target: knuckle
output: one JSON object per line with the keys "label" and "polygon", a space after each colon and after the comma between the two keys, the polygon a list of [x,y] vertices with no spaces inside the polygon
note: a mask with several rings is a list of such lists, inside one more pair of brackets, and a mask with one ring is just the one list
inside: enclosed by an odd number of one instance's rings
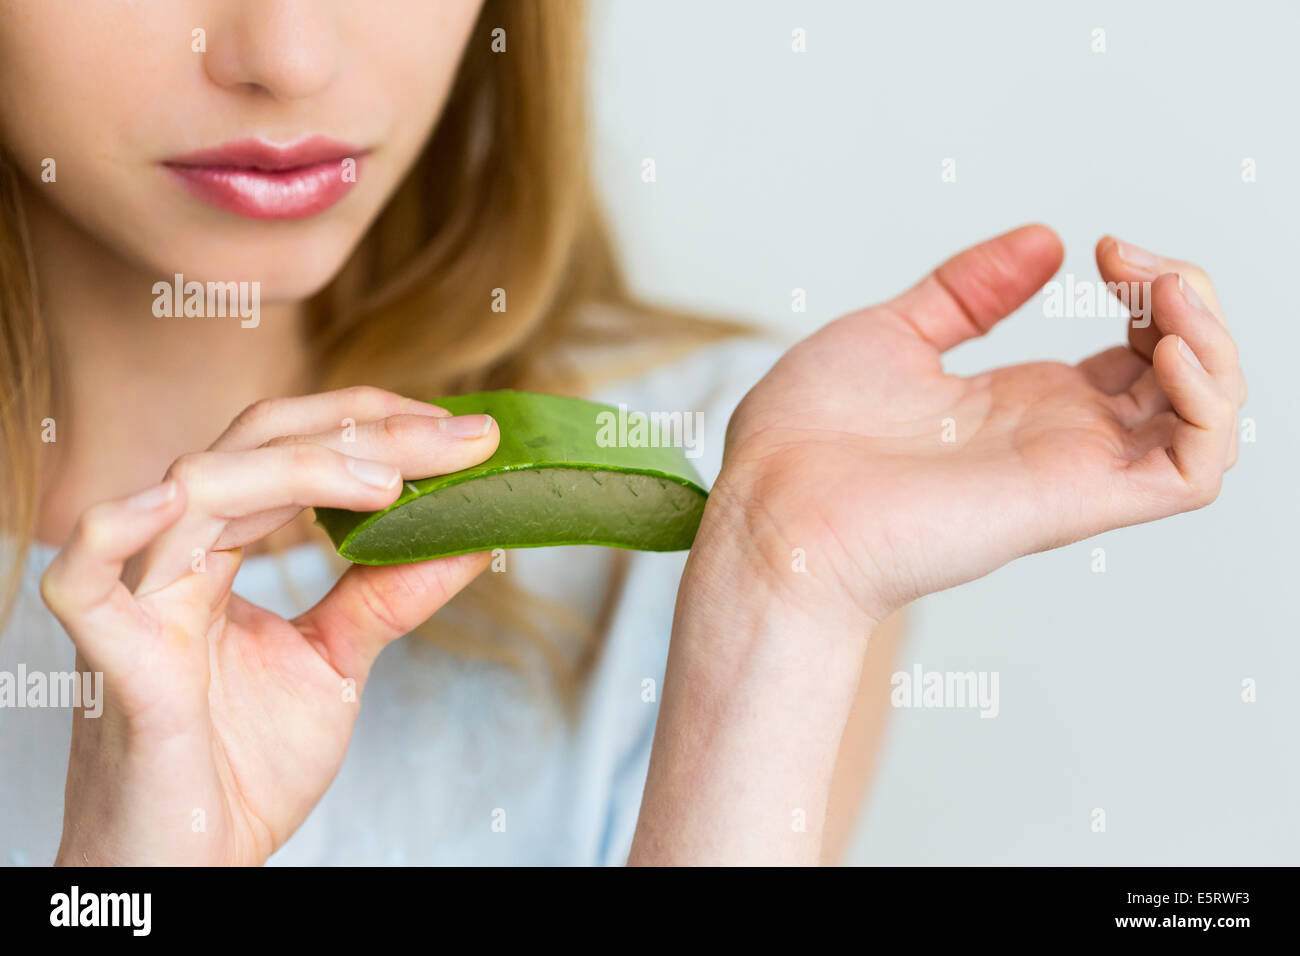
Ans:
{"label": "knuckle", "polygon": [[1226,422],[1231,426],[1235,424],[1238,409],[1236,401],[1230,396],[1225,393],[1220,397],[1219,402],[1220,407],[1219,412],[1221,419]]}
{"label": "knuckle", "polygon": [[68,546],[77,550],[92,553],[103,552],[111,542],[111,530],[104,505],[95,505],[82,513],[75,525]]}
{"label": "knuckle", "polygon": [[246,428],[260,425],[270,420],[275,416],[279,403],[277,399],[261,399],[249,405],[240,412],[233,421],[232,425],[237,428]]}
{"label": "knuckle", "polygon": [[378,387],[365,385],[347,387],[341,391],[345,404],[372,412],[377,411],[390,411],[399,407],[400,398],[392,393]]}
{"label": "knuckle", "polygon": [[382,419],[378,424],[377,433],[382,442],[389,444],[400,444],[409,439],[413,431],[411,423],[396,416],[390,416]]}
{"label": "knuckle", "polygon": [[1223,364],[1236,369],[1239,365],[1240,358],[1239,353],[1239,348],[1234,338],[1224,329],[1220,326],[1217,327],[1222,336]]}
{"label": "knuckle", "polygon": [[165,477],[177,482],[189,491],[195,488],[199,483],[204,467],[205,454],[200,453],[190,453],[177,458],[168,469]]}
{"label": "knuckle", "polygon": [[66,610],[68,606],[66,590],[66,583],[62,570],[62,563],[56,559],[45,571],[39,581],[39,592],[42,600],[47,607],[57,615]]}
{"label": "knuckle", "polygon": [[1191,501],[1193,509],[1203,508],[1213,503],[1219,496],[1222,487],[1223,477],[1222,471],[1200,477],[1191,484]]}
{"label": "knuckle", "polygon": [[381,422],[381,437],[386,441],[398,445],[428,441],[431,427],[436,428],[435,419],[404,415],[385,417]]}
{"label": "knuckle", "polygon": [[1223,476],[1221,472],[1212,483],[1209,483],[1203,502],[1203,506],[1207,506],[1213,503],[1220,495],[1223,483]]}
{"label": "knuckle", "polygon": [[322,446],[311,442],[301,441],[284,446],[287,450],[287,466],[295,472],[311,473],[329,463],[334,457],[330,451]]}
{"label": "knuckle", "polygon": [[183,491],[188,501],[195,503],[203,502],[209,458],[208,453],[189,453],[175,460],[168,469],[165,478],[176,481]]}
{"label": "knuckle", "polygon": [[346,399],[362,402],[382,402],[390,398],[390,393],[374,386],[366,385],[357,385],[344,388],[341,393]]}

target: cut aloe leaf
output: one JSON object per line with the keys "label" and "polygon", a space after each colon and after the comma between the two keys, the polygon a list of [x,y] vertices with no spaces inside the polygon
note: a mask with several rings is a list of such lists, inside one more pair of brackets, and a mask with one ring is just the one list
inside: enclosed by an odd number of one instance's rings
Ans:
{"label": "cut aloe leaf", "polygon": [[690,548],[700,522],[708,492],[682,447],[662,447],[670,442],[681,444],[684,432],[644,420],[638,429],[633,412],[579,399],[516,391],[492,391],[439,399],[434,403],[457,415],[486,412],[496,419],[502,436],[497,451],[486,462],[452,474],[408,482],[401,496],[386,510],[364,513],[322,508],[316,510],[317,520],[329,534],[340,555],[355,563],[377,565],[405,563],[470,552],[568,545],[600,545],[650,551],[670,551]]}

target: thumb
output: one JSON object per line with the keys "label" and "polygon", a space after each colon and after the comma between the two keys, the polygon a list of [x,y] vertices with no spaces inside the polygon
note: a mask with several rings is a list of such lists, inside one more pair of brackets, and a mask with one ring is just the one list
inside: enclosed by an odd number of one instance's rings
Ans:
{"label": "thumb", "polygon": [[479,574],[490,561],[489,553],[474,553],[416,563],[385,566],[352,565],[323,599],[292,622],[323,654],[341,675],[363,679],[381,650],[392,641],[409,633],[432,615]]}
{"label": "thumb", "polygon": [[939,266],[922,281],[889,303],[889,308],[906,320],[915,333],[942,352],[971,338],[985,334],[999,321],[1028,300],[1059,268],[1063,259],[1063,247],[1057,235],[1045,225],[1031,224],[1009,231],[962,251]]}

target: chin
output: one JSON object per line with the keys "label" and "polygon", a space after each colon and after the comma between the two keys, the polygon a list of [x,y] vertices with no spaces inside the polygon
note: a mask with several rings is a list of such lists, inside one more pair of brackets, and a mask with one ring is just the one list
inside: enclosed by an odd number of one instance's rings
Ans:
{"label": "chin", "polygon": [[281,239],[275,242],[230,240],[214,250],[208,243],[193,244],[170,255],[152,260],[160,279],[170,279],[176,274],[184,275],[184,281],[211,282],[255,282],[259,285],[261,302],[265,305],[284,305],[309,299],[327,286],[341,269],[355,243]]}

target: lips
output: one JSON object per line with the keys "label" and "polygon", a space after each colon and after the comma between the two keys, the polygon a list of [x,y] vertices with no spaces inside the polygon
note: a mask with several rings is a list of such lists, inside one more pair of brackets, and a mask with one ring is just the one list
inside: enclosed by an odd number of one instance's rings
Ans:
{"label": "lips", "polygon": [[184,185],[193,196],[217,208],[252,219],[298,219],[314,216],[335,205],[356,185],[358,168],[365,150],[322,137],[312,137],[285,146],[252,138],[166,160],[162,165]]}

